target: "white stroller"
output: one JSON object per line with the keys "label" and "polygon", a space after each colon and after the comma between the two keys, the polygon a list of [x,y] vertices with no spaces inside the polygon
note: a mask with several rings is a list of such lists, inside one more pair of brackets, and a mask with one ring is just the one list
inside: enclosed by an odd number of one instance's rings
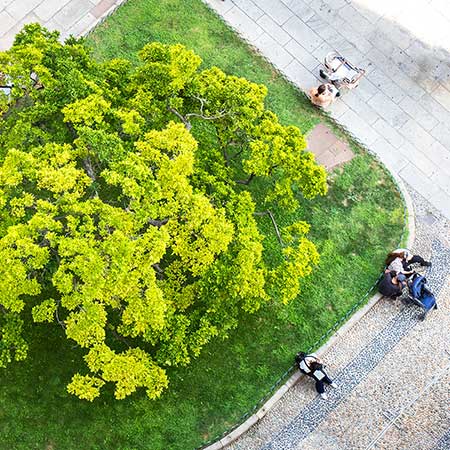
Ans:
{"label": "white stroller", "polygon": [[330,82],[339,90],[342,88],[349,90],[356,88],[358,86],[361,79],[365,74],[365,70],[357,67],[352,64],[336,52],[330,52],[325,56],[324,63],[324,69],[320,69],[320,77]]}

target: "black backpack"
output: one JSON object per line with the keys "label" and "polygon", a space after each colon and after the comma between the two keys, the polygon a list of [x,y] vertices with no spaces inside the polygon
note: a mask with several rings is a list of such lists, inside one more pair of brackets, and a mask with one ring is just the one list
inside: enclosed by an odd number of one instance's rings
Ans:
{"label": "black backpack", "polygon": [[295,357],[295,362],[298,367],[299,367],[300,364],[304,359],[307,355],[307,353],[303,352],[298,352]]}

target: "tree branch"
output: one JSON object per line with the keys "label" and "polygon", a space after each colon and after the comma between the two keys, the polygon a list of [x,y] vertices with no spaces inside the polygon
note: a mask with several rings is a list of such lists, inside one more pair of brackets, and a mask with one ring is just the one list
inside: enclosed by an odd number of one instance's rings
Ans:
{"label": "tree branch", "polygon": [[148,219],[148,223],[151,225],[155,226],[159,228],[164,225],[169,221],[169,218],[165,218],[161,220]]}
{"label": "tree branch", "polygon": [[273,224],[278,240],[281,246],[284,246],[281,237],[279,230],[273,215],[271,211],[269,210],[261,212],[255,212],[254,215],[257,216],[262,216],[269,215],[270,218]]}
{"label": "tree branch", "polygon": [[65,322],[60,320],[58,309],[59,310],[60,299],[59,301],[58,299],[55,312],[55,316],[58,324],[65,330],[66,328]]}
{"label": "tree branch", "polygon": [[181,114],[174,108],[168,106],[167,109],[178,117],[183,123],[188,131],[192,128],[192,124]]}
{"label": "tree branch", "polygon": [[224,117],[229,114],[224,110],[220,111],[217,115],[213,116],[208,116],[203,113],[206,100],[199,97],[194,96],[200,103],[200,113],[189,113],[183,116],[182,114],[173,107],[167,106],[167,109],[178,117],[183,123],[188,131],[192,128],[192,125],[188,119],[188,118],[193,117],[200,118],[206,120],[216,120]]}
{"label": "tree branch", "polygon": [[131,348],[131,346],[124,337],[117,333],[115,329],[110,325],[107,327],[110,332],[111,330],[111,332],[116,339],[122,342],[129,348]]}
{"label": "tree branch", "polygon": [[160,281],[161,280],[164,278],[164,273],[163,269],[161,269],[160,265],[157,263],[156,263],[151,266],[155,269],[155,270],[157,273],[157,277]]}
{"label": "tree branch", "polygon": [[254,178],[255,174],[252,173],[248,179],[246,180],[237,180],[236,182],[240,184],[249,185],[249,184],[252,180]]}
{"label": "tree branch", "polygon": [[93,167],[92,162],[89,156],[83,160],[83,165],[85,169],[88,176],[95,182],[96,180],[96,175]]}

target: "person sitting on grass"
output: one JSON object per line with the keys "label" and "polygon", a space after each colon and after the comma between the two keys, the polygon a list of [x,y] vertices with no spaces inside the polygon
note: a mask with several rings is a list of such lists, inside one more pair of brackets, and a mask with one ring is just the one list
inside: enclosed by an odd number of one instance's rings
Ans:
{"label": "person sitting on grass", "polygon": [[321,398],[325,400],[328,398],[327,394],[325,393],[325,389],[324,385],[325,383],[329,385],[334,388],[338,387],[329,377],[325,371],[324,367],[322,360],[313,353],[311,354],[307,354],[303,352],[299,352],[296,356],[295,360],[298,367],[301,372],[309,377],[314,379],[316,383],[315,384],[316,391],[320,394]]}
{"label": "person sitting on grass", "polygon": [[335,86],[330,83],[322,84],[315,88],[310,89],[309,94],[312,103],[317,106],[326,107],[332,104],[339,95],[339,91]]}

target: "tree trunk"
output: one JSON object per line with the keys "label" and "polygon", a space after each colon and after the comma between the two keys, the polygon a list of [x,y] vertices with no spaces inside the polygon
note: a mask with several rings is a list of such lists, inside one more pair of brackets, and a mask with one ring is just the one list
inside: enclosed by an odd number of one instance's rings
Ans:
{"label": "tree trunk", "polygon": [[249,184],[252,180],[254,178],[255,174],[251,174],[247,180],[237,180],[237,183],[245,185],[249,185]]}

